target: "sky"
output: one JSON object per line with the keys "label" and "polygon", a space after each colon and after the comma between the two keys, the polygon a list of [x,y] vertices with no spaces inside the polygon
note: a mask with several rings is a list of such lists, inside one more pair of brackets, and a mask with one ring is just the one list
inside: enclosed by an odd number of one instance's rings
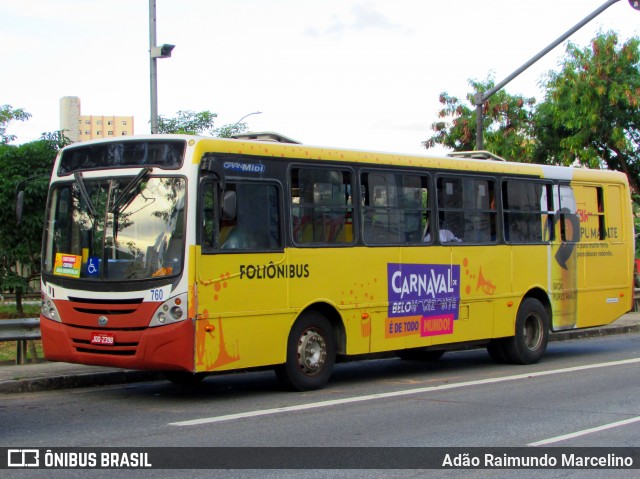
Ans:
{"label": "sky", "polygon": [[[599,0],[321,0],[156,0],[157,44],[176,44],[171,58],[158,60],[158,114],[171,118],[180,110],[217,112],[216,126],[234,123],[254,111],[244,120],[251,131],[274,131],[310,145],[421,154],[426,152],[421,143],[433,134],[431,126],[437,119],[441,91],[463,98],[470,92],[469,80],[491,77],[498,83],[605,2]],[[135,116],[135,134],[150,133],[149,0],[0,0],[0,43],[2,47],[0,82],[0,104],[24,109],[33,116],[28,121],[12,123],[7,133],[17,135],[16,144],[36,140],[41,133],[59,130],[59,100],[66,95],[80,97],[83,115],[112,115]],[[598,32],[617,31],[622,41],[640,34],[640,12],[621,0],[573,35],[569,40],[584,48]],[[505,87],[507,93],[543,98],[539,84],[549,70],[558,70],[566,48],[562,44]]]}

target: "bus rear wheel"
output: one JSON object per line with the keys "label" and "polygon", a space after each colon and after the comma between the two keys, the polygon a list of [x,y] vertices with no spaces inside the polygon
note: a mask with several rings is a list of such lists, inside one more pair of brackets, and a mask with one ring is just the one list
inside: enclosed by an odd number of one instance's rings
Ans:
{"label": "bus rear wheel", "polygon": [[332,373],[336,354],[336,342],[331,324],[321,313],[311,311],[304,314],[294,325],[289,335],[287,346],[286,362],[275,369],[278,380],[287,388],[297,391],[305,391],[319,389],[326,385]]}
{"label": "bus rear wheel", "polygon": [[516,319],[515,335],[509,338],[505,338],[502,343],[504,355],[508,361],[513,364],[532,364],[538,362],[542,357],[546,351],[549,335],[549,317],[546,309],[542,303],[534,298],[526,298],[521,304],[518,311]]}

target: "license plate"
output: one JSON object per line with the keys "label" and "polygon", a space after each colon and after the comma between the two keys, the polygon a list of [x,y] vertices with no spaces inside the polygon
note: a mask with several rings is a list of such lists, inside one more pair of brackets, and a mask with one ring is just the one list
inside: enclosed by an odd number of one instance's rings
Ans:
{"label": "license plate", "polygon": [[115,346],[115,335],[108,333],[101,333],[93,332],[91,338],[91,345]]}

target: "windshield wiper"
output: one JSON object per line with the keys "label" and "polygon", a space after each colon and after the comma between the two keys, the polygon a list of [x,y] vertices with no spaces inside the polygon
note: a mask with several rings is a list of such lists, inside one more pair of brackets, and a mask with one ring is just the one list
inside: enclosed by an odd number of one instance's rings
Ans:
{"label": "windshield wiper", "polygon": [[93,218],[97,218],[97,212],[95,207],[86,189],[83,178],[81,172],[74,172],[74,178],[77,184],[82,197],[85,202],[86,202],[89,212]]}
{"label": "windshield wiper", "polygon": [[152,170],[152,167],[145,167],[139,172],[137,176],[132,179],[122,190],[120,194],[114,202],[109,211],[109,212],[113,213],[118,211],[121,206],[125,203],[125,200],[129,201],[132,199],[131,194],[144,179],[149,175]]}

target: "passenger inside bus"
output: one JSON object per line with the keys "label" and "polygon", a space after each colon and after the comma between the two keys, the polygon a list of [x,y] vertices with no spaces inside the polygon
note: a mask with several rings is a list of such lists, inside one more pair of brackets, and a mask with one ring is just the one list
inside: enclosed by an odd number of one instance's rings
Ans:
{"label": "passenger inside bus", "polygon": [[[456,237],[454,233],[450,230],[445,228],[443,224],[438,231],[439,239],[441,243],[458,242],[462,241],[460,238]],[[425,242],[431,242],[431,234],[427,225],[426,233],[423,240]]]}

